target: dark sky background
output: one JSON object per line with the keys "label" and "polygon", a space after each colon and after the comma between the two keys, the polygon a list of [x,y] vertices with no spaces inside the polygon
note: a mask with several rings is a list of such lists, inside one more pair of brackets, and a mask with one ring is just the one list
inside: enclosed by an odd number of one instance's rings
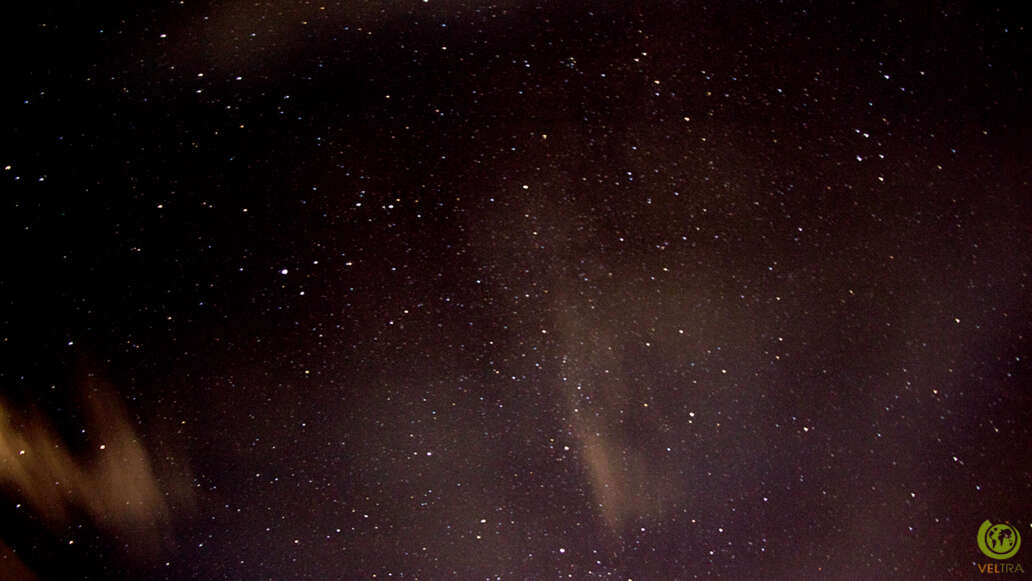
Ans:
{"label": "dark sky background", "polygon": [[783,579],[972,578],[984,560],[974,540],[981,521],[1008,521],[1032,539],[1032,286],[1028,26],[1018,10],[981,3],[744,3],[374,1],[31,2],[4,18],[0,221],[5,256],[0,292],[0,577],[15,579]]}

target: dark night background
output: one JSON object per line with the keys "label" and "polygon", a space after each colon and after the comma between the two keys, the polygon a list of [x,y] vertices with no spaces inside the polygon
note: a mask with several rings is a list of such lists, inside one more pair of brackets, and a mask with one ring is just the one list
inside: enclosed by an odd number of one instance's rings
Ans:
{"label": "dark night background", "polygon": [[4,17],[3,134],[0,168],[4,259],[0,293],[0,577],[15,579],[799,579],[974,578],[982,561],[974,538],[982,520],[1009,521],[1031,539],[1032,191],[1029,186],[1029,32],[1018,3],[746,3],[370,1],[334,3],[276,0],[179,2],[31,3]]}

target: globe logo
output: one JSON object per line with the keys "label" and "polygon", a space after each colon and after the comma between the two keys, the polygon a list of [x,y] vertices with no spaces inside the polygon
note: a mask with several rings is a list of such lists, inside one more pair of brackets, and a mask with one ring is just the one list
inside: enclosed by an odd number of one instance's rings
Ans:
{"label": "globe logo", "polygon": [[983,554],[994,559],[1008,559],[1016,554],[1020,547],[1021,539],[1018,530],[1008,524],[1001,523],[993,524],[987,520],[980,525],[978,536],[978,545]]}
{"label": "globe logo", "polygon": [[993,552],[1002,554],[1010,551],[1016,542],[1015,533],[1008,525],[1000,524],[991,526],[986,535],[986,544]]}

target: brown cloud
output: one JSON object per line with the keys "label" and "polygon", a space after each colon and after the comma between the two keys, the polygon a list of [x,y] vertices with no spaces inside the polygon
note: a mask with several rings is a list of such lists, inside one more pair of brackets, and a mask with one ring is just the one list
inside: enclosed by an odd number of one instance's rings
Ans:
{"label": "brown cloud", "polygon": [[38,578],[34,574],[3,541],[0,541],[0,578],[9,581],[33,581]]}
{"label": "brown cloud", "polygon": [[663,468],[653,460],[654,453],[635,443],[636,435],[647,431],[649,440],[662,439],[662,418],[646,423],[640,420],[625,421],[625,412],[641,406],[645,396],[638,387],[629,385],[621,364],[613,353],[615,334],[602,323],[588,327],[583,317],[570,316],[576,309],[566,308],[557,323],[566,351],[563,368],[567,417],[579,447],[579,453],[597,508],[610,527],[618,531],[629,523],[644,517],[655,517],[666,509],[683,501],[684,492],[665,486],[661,476]]}
{"label": "brown cloud", "polygon": [[[113,533],[130,533],[148,550],[156,548],[170,524],[170,508],[150,455],[130,421],[126,408],[113,389],[100,383],[90,383],[82,391],[85,431],[92,450],[87,453],[75,454],[56,432],[49,421],[36,412],[17,413],[4,401],[0,399],[0,487],[5,488],[53,525],[65,523],[74,509],[86,512],[103,528]],[[165,483],[165,490],[184,490],[177,482],[183,478],[181,474]]]}

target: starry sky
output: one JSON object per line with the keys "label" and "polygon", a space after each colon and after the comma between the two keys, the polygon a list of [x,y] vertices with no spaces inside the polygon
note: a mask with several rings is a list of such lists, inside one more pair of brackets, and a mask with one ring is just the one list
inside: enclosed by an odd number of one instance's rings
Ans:
{"label": "starry sky", "polygon": [[0,288],[0,576],[12,579],[780,579],[969,578],[977,575],[976,531],[983,520],[1010,522],[1032,539],[1032,284],[1028,25],[1017,9],[983,3],[649,2],[179,0],[173,2],[33,3],[3,19],[3,138],[0,142],[0,228],[5,256]]}

